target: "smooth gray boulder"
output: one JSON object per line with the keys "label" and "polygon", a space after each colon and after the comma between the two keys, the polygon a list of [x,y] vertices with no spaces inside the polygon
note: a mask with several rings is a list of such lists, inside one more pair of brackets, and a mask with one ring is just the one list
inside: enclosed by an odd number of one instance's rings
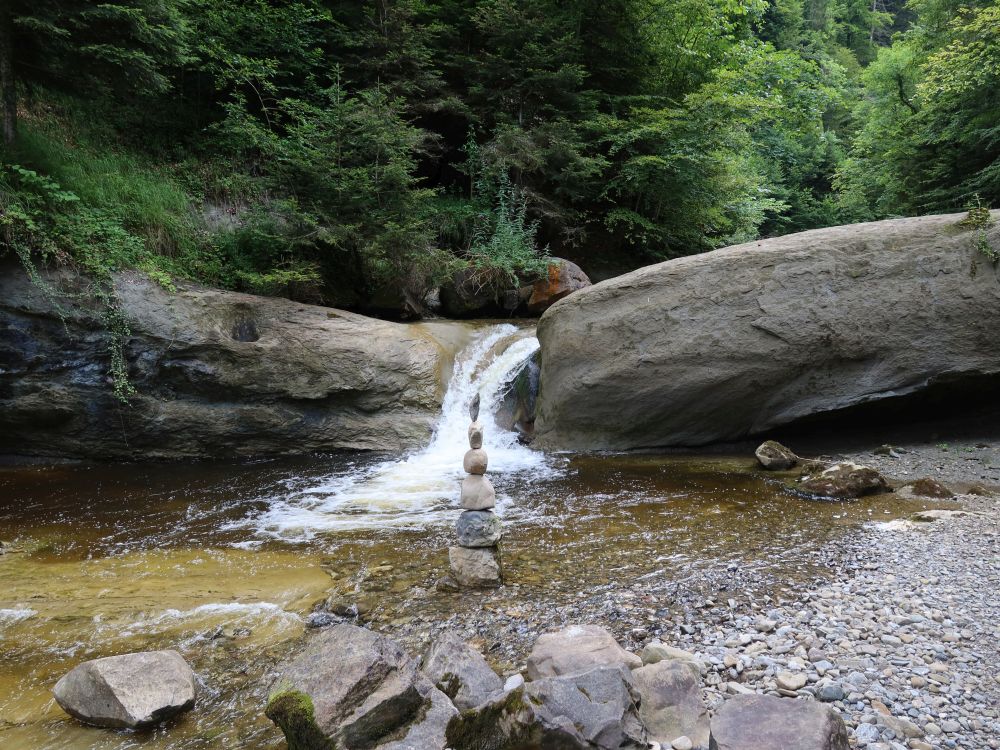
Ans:
{"label": "smooth gray boulder", "polygon": [[627,669],[620,666],[599,667],[583,673],[532,681],[510,692],[497,695],[485,704],[464,712],[450,722],[447,731],[448,746],[456,750],[524,750],[531,748],[634,750],[648,747],[645,729],[639,719],[637,707],[639,698]]}
{"label": "smooth gray boulder", "polygon": [[561,630],[540,635],[536,641],[527,659],[526,672],[529,680],[538,680],[543,678],[578,674],[598,667],[609,666],[624,666],[631,669],[642,667],[642,660],[637,656],[623,649],[607,629],[594,625],[571,625]]}
{"label": "smooth gray boulder", "polygon": [[679,737],[688,737],[695,748],[707,748],[709,741],[709,717],[701,697],[702,682],[699,669],[692,662],[663,660],[632,671],[635,686],[641,697],[639,716],[648,731],[651,740],[657,741],[666,749]]}
{"label": "smooth gray boulder", "polygon": [[416,662],[406,655],[399,645],[385,637],[355,625],[341,624],[320,631],[310,638],[305,649],[281,668],[270,693],[265,713],[284,733],[290,750],[310,750],[321,747],[336,747],[348,750],[366,750],[384,741],[400,739],[409,725],[420,722],[430,706],[432,684],[418,672]]}
{"label": "smooth gray boulder", "polygon": [[454,633],[445,632],[433,642],[423,661],[422,671],[454,704],[459,709],[469,709],[481,704],[492,694],[503,688],[503,681],[492,669],[481,654]]}
{"label": "smooth gray boulder", "polygon": [[173,293],[139,272],[117,273],[113,284],[131,333],[123,341],[130,380],[137,392],[123,409],[109,381],[107,332],[100,307],[86,290],[90,280],[65,270],[45,274],[46,280],[72,296],[59,297],[66,325],[44,293],[29,281],[21,266],[0,260],[0,453],[95,458],[145,458],[174,459],[231,456],[304,454],[338,449],[395,450],[426,443],[438,416],[444,388],[441,375],[444,348],[427,325],[404,325],[283,299],[230,292],[179,282]]}
{"label": "smooth gray boulder", "polygon": [[710,750],[776,750],[783,748],[798,750],[848,750],[848,734],[845,724],[837,712],[828,706],[816,702],[762,695],[742,695],[727,699],[711,720]]}
{"label": "smooth gray boulder", "polygon": [[[966,214],[894,220],[817,230],[749,243],[657,264],[581,289],[550,307],[540,319],[541,369],[535,428],[536,445],[548,449],[627,449],[663,446],[689,446],[742,438],[808,417],[915,392],[940,382],[960,390],[965,380],[1000,374],[1000,270],[976,248],[977,232],[960,225]],[[1000,249],[1000,211],[995,211],[985,239]]]}
{"label": "smooth gray boulder", "polygon": [[55,700],[67,713],[88,724],[112,728],[142,728],[155,725],[194,706],[196,695],[195,675],[181,655],[173,650],[131,653],[88,661],[77,666],[58,681],[53,689]]}
{"label": "smooth gray boulder", "polygon": [[464,547],[486,547],[494,545],[502,538],[503,528],[500,518],[494,513],[488,510],[475,511],[467,510],[460,514],[456,526],[456,534],[459,544]]}

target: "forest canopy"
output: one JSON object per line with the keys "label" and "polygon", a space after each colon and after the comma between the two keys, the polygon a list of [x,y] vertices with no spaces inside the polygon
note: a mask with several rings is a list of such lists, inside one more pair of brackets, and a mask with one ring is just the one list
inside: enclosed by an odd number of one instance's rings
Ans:
{"label": "forest canopy", "polygon": [[840,223],[1000,203],[1000,3],[941,0],[385,0],[379,2],[178,0],[8,0],[0,12],[0,86],[4,142],[0,175],[0,243],[27,262],[72,262],[97,275],[133,265],[167,284],[176,278],[369,310],[403,294],[418,297],[459,271],[472,268],[502,279],[537,277],[549,254],[576,260],[596,277],[736,242]]}

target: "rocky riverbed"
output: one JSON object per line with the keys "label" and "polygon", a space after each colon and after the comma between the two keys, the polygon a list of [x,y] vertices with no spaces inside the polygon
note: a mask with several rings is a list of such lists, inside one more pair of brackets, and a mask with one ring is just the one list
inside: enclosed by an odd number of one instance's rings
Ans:
{"label": "rocky riverbed", "polygon": [[[764,595],[765,581],[733,564],[725,572],[681,584],[661,579],[620,580],[579,594],[574,602],[558,605],[522,601],[515,585],[483,597],[481,607],[433,624],[390,621],[381,629],[417,648],[428,635],[452,628],[478,644],[505,676],[518,671],[538,633],[575,622],[606,625],[626,647],[634,651],[655,640],[696,653],[705,663],[703,698],[714,710],[730,695],[752,692],[816,700],[834,705],[850,728],[852,746],[881,750],[977,748],[1000,748],[1000,603],[994,595],[1000,585],[1000,518],[997,495],[961,494],[930,511],[891,521],[873,520],[846,537],[801,554],[822,573]],[[960,441],[912,445],[884,456],[868,451],[843,456],[877,466],[896,480],[910,480],[930,474],[966,488],[994,479],[996,442]]]}

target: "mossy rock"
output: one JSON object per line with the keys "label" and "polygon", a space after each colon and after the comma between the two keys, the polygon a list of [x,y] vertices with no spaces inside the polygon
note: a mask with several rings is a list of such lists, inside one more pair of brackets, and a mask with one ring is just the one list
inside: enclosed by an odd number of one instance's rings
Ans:
{"label": "mossy rock", "polygon": [[286,738],[288,750],[335,750],[335,744],[332,739],[328,738],[316,723],[314,707],[311,697],[303,692],[290,689],[284,689],[271,693],[264,714],[281,728]]}

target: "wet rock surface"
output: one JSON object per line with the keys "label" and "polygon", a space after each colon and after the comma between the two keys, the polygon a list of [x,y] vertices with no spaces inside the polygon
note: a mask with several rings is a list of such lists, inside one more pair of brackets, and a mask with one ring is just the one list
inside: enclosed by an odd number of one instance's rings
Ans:
{"label": "wet rock surface", "polygon": [[179,653],[171,650],[125,654],[88,661],[77,666],[56,683],[53,692],[56,701],[67,713],[88,724],[112,728],[143,728],[152,726],[192,708],[196,697],[195,675]]}
{"label": "wet rock surface", "polygon": [[797,491],[813,497],[835,499],[849,499],[862,497],[868,495],[889,492],[891,488],[885,478],[874,469],[848,461],[844,461],[825,467],[819,467],[801,477],[794,487]]}
{"label": "wet rock surface", "polygon": [[127,409],[116,399],[108,363],[108,336],[101,309],[86,292],[88,281],[65,270],[47,277],[50,283],[67,292],[61,300],[63,323],[49,298],[31,282],[19,266],[4,260],[0,274],[0,455],[170,459],[258,455],[291,455],[339,449],[390,450],[416,445],[428,439],[441,403],[440,346],[425,330],[323,307],[181,283],[171,292],[137,271],[117,274],[113,285],[131,331],[122,344],[130,381],[136,390]]}
{"label": "wet rock surface", "polygon": [[756,449],[755,455],[760,466],[765,469],[779,471],[790,469],[797,465],[799,459],[797,455],[784,445],[772,440],[767,440]]}

